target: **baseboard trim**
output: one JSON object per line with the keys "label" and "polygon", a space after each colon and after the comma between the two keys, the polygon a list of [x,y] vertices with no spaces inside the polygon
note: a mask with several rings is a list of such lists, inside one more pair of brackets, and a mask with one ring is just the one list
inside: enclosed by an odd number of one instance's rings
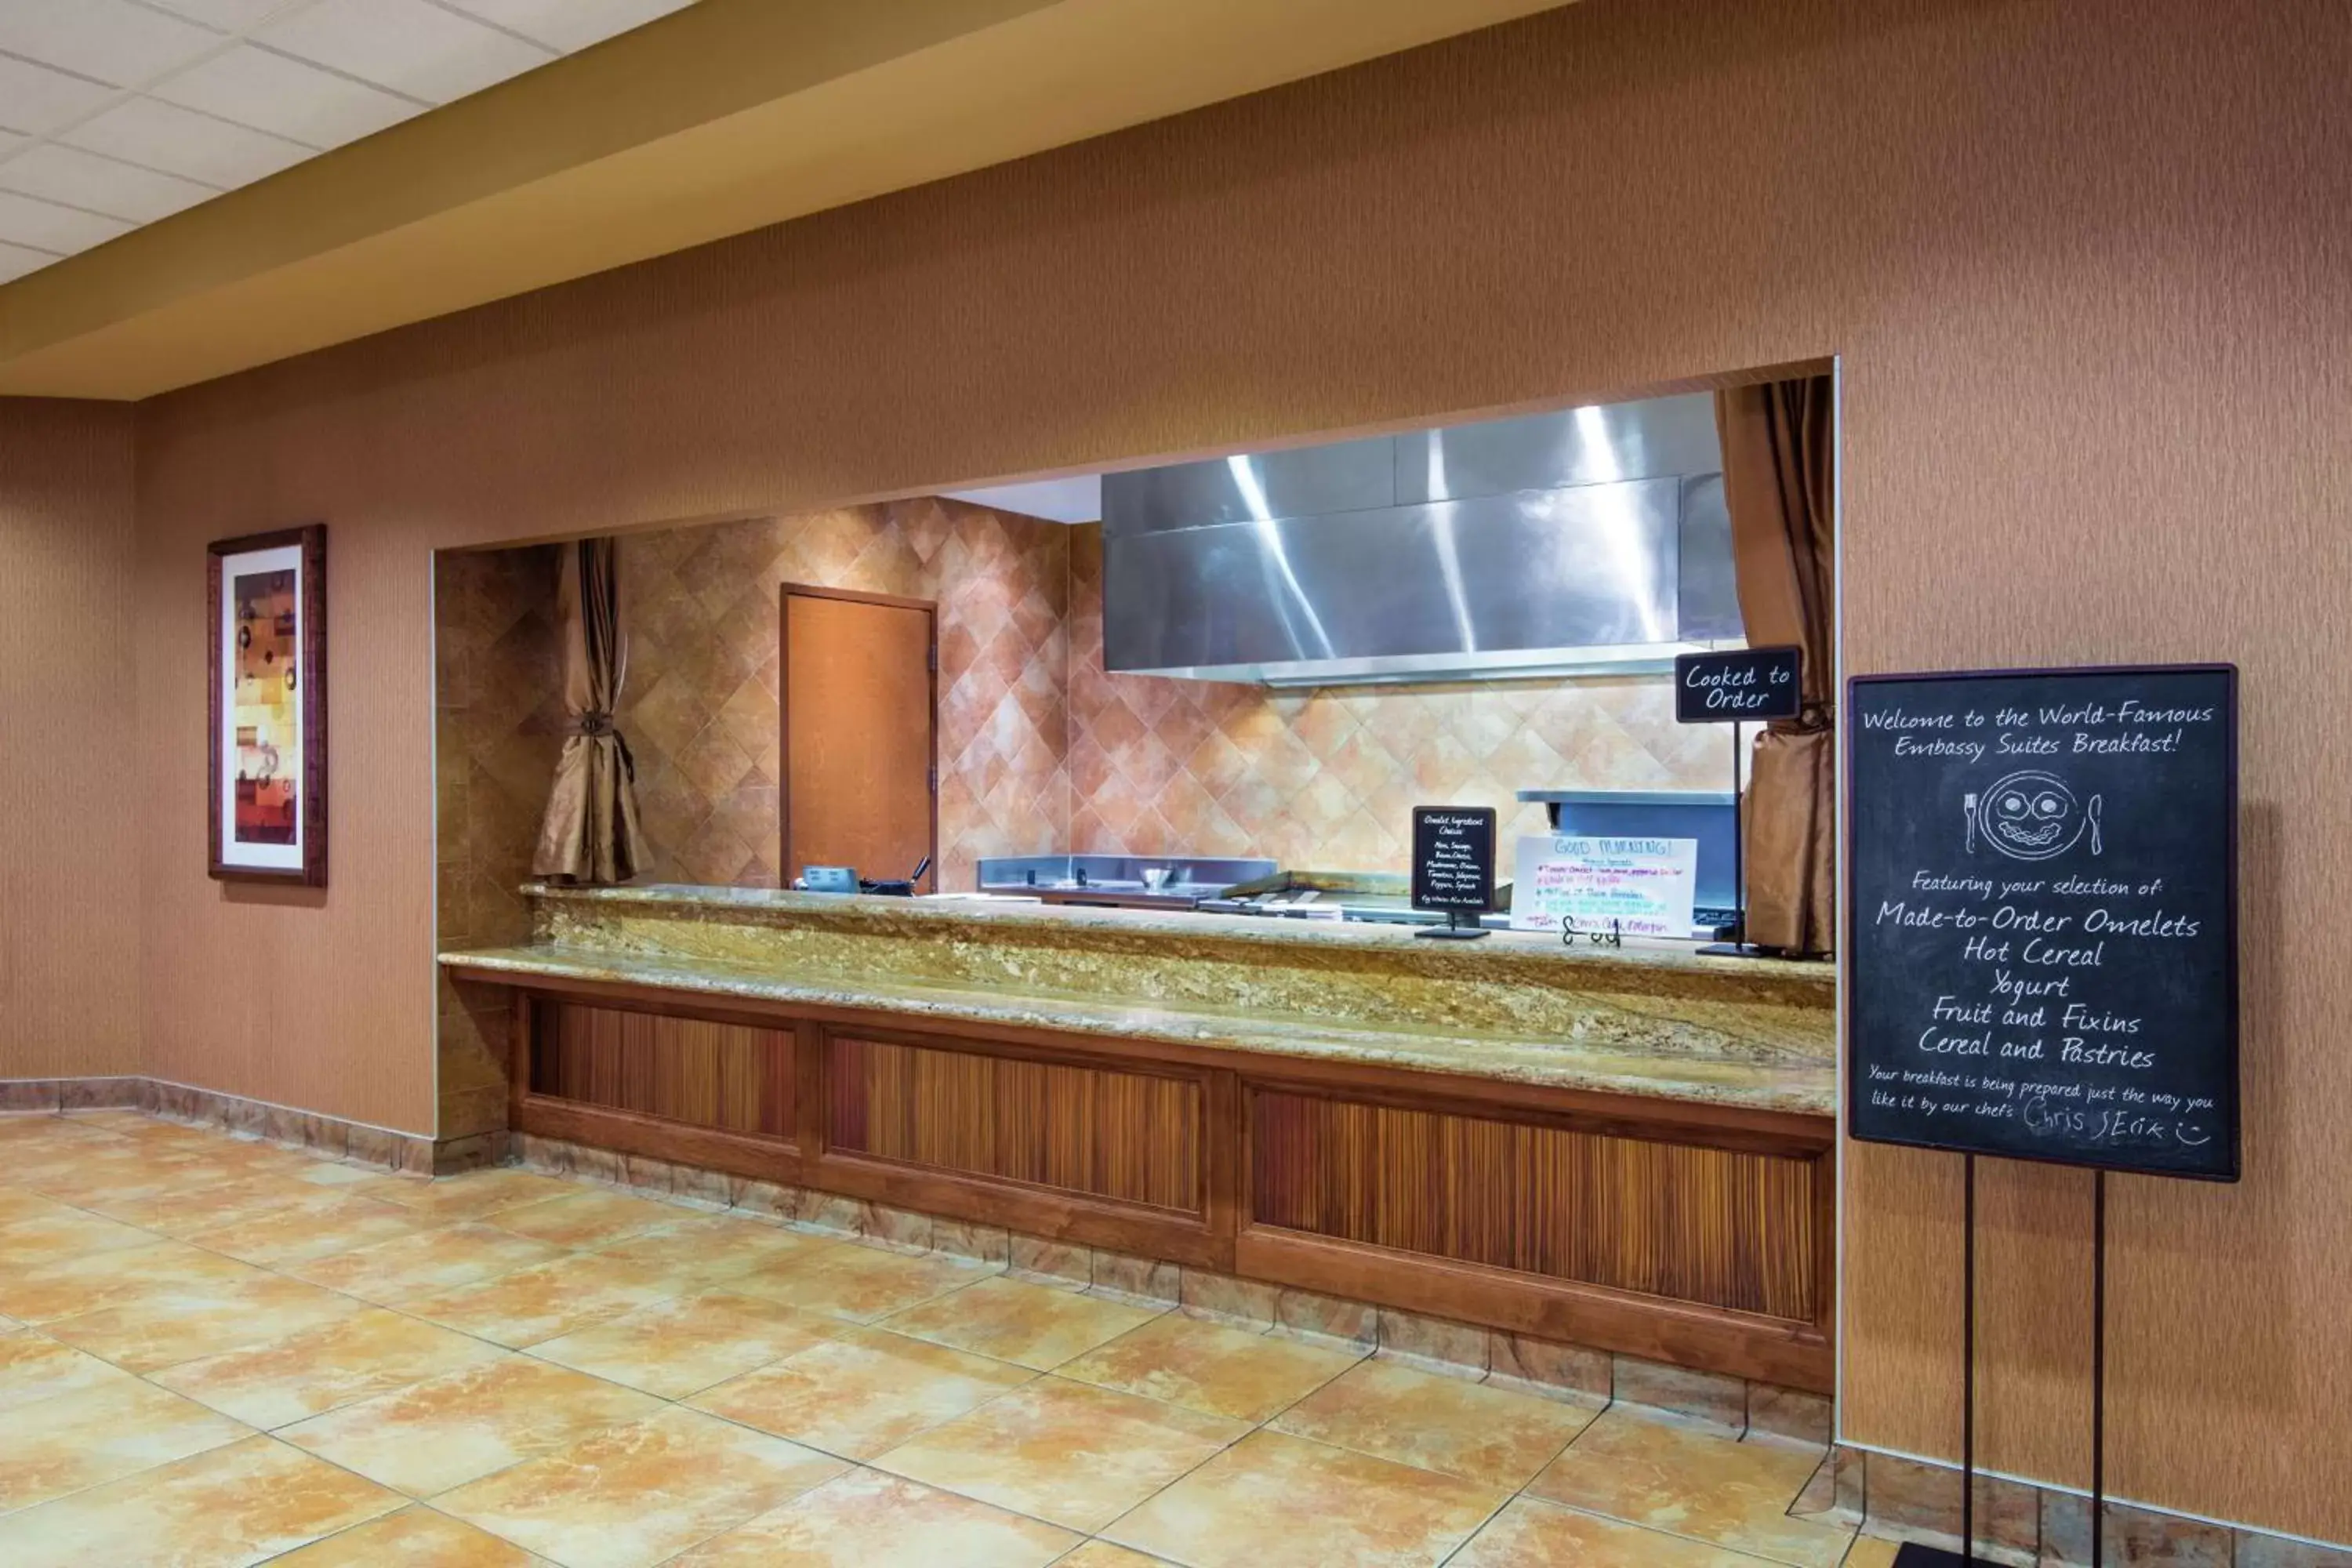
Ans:
{"label": "baseboard trim", "polygon": [[189,1125],[220,1128],[231,1133],[404,1173],[425,1175],[437,1173],[436,1142],[431,1138],[150,1077],[121,1075],[109,1077],[34,1079],[0,1079],[0,1113],[57,1113],[110,1109],[134,1110]]}

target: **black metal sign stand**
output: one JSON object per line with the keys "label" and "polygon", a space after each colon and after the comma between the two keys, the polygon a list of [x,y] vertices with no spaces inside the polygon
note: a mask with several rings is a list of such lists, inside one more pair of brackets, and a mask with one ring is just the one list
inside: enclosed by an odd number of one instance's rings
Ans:
{"label": "black metal sign stand", "polygon": [[[1976,1281],[1976,1154],[1964,1153],[1964,1232],[1963,1383],[1960,1553],[1913,1542],[1902,1545],[1895,1557],[1895,1568],[1941,1568],[1944,1564],[1975,1563],[1974,1516]],[[2092,1413],[2091,1568],[2104,1568],[2104,1409],[2105,1311],[2106,1170],[2094,1168]]]}
{"label": "black metal sign stand", "polygon": [[[1700,952],[1720,956],[1760,957],[1761,951],[1748,944],[1746,928],[1747,906],[1744,865],[1744,718],[1794,718],[1801,712],[1801,650],[1790,646],[1677,656],[1675,663],[1676,721],[1683,723],[1729,723],[1732,734],[1732,836],[1734,919],[1729,940],[1702,946]],[[1751,687],[1760,675],[1765,684],[1754,695],[1742,697],[1738,707],[1726,711],[1694,691],[1706,692],[1709,681],[1734,678]]]}
{"label": "black metal sign stand", "polygon": [[[2224,663],[2054,669],[1948,671],[1855,677],[1847,683],[1845,805],[1848,891],[1843,915],[1849,965],[1846,1130],[1856,1140],[1951,1151],[1964,1155],[1964,1370],[1960,1552],[1905,1545],[1895,1560],[1906,1568],[1975,1562],[1977,1155],[2082,1166],[2093,1172],[2090,1564],[2105,1564],[2107,1172],[2234,1183],[2240,1177],[2237,670]],[[1969,1015],[1987,1033],[1909,1034],[1925,998],[1969,990],[1968,963],[2008,958],[2002,929],[2094,930],[2076,899],[2098,900],[2100,942],[2074,963],[2097,983],[2063,993],[2100,1025],[2141,999],[2163,1012],[2163,1040],[2126,1051],[2074,1039],[2046,1056],[2040,1009],[1978,1002]],[[2081,854],[2056,883],[2034,876],[2036,867],[2080,846]],[[2107,1069],[2116,1064],[2147,1076],[2120,1084]],[[1898,1047],[1951,1053],[1921,1064]],[[1964,900],[1936,905],[1920,892],[1958,892]],[[2202,943],[2158,950],[2137,939]],[[2154,734],[2144,715],[2178,722]]]}

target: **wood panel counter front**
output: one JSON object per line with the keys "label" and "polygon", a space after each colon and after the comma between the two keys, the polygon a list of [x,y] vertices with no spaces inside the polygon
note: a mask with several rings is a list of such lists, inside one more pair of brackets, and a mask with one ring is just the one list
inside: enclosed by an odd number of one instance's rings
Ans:
{"label": "wood panel counter front", "polygon": [[514,1128],[1799,1388],[1830,1389],[1833,1279],[1834,987],[1826,967],[1704,959],[1670,945],[1601,955],[1513,936],[1439,948],[1400,929],[963,902],[827,898],[723,889],[532,889],[537,939],[529,946],[442,955],[458,977],[515,988]]}

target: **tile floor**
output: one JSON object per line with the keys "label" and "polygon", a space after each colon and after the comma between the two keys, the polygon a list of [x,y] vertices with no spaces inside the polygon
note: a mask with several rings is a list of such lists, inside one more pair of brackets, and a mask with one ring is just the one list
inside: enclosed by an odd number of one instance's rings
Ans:
{"label": "tile floor", "polygon": [[1601,1411],[1439,1376],[1339,1345],[1281,1338],[1014,1279],[938,1256],[913,1256],[509,1169],[426,1184],[121,1111],[0,1118],[0,1561],[15,1568],[200,1568],[274,1561],[292,1568],[614,1568],[916,1564],[922,1568],[1334,1568],[1885,1564],[1891,1550],[1787,1512],[1819,1453],[1721,1437],[1619,1407]]}

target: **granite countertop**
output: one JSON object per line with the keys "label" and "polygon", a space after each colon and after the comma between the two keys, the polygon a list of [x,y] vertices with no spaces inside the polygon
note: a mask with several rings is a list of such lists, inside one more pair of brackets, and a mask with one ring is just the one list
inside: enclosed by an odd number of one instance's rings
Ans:
{"label": "granite countertop", "polygon": [[1662,981],[1676,992],[1707,988],[1710,976],[1748,995],[1766,990],[1833,1008],[1836,970],[1828,963],[1705,955],[1695,943],[1630,938],[1619,948],[1565,943],[1552,933],[1498,931],[1475,940],[1420,939],[1418,926],[1050,904],[1024,900],[959,896],[905,899],[801,893],[783,889],[668,884],[583,888],[533,882],[520,889],[529,900],[695,918],[856,921],[863,925],[896,924],[913,934],[957,928],[1044,937],[1141,939],[1190,945],[1229,942],[1283,949],[1295,963],[1302,947],[1339,955],[1380,953],[1386,962],[1405,961],[1419,972],[1451,971],[1475,977],[1557,973],[1566,966],[1605,968],[1615,984],[1643,985]]}
{"label": "granite countertop", "polygon": [[980,901],[850,898],[728,888],[579,889],[531,886],[539,934],[530,945],[443,954],[443,963],[485,979],[537,977],[649,986],[707,996],[892,1012],[935,1020],[1043,1028],[1327,1061],[1349,1061],[1600,1092],[1803,1114],[1833,1115],[1836,1100],[1834,972],[1830,965],[1700,956],[1686,944],[1628,942],[1622,949],[1570,948],[1542,933],[1500,933],[1472,942],[1419,940],[1409,928]]}

